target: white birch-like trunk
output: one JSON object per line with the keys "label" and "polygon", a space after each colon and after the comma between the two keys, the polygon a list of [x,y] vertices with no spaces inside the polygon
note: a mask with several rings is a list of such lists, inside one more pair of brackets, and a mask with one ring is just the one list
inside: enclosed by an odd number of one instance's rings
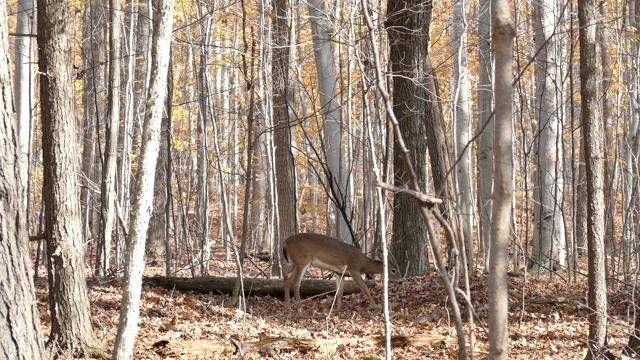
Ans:
{"label": "white birch-like trunk", "polygon": [[[131,136],[121,136],[122,142],[122,157],[119,164],[120,169],[119,174],[120,178],[118,182],[119,186],[118,193],[119,194],[118,205],[123,216],[127,221],[129,210],[129,172],[131,159],[130,152],[132,146],[131,141]],[[136,100],[135,91],[135,70],[138,62],[134,56],[128,58],[126,77],[123,125],[123,134],[129,134],[131,133],[135,115],[135,104]],[[127,53],[131,53],[135,52],[136,46],[136,32],[135,30],[139,23],[139,19],[135,10],[134,4],[132,4],[130,9],[129,30],[127,41]]]}
{"label": "white birch-like trunk", "polygon": [[170,47],[173,24],[174,0],[160,0],[156,7],[151,61],[153,71],[151,75],[143,131],[137,178],[136,195],[134,200],[125,256],[125,277],[118,330],[113,353],[113,359],[130,359],[133,355],[134,341],[138,331],[138,324],[142,275],[145,265],[144,261],[145,241],[153,204],[153,193],[155,174],[155,170],[159,148],[161,119],[164,111],[167,85],[167,78],[170,56]]}
{"label": "white birch-like trunk", "polygon": [[490,0],[480,0],[478,6],[478,33],[481,38],[478,45],[479,67],[478,102],[478,125],[481,132],[478,149],[479,192],[480,220],[479,237],[483,245],[484,253],[484,272],[490,272],[491,225],[492,213],[492,203],[494,163],[493,147],[494,135],[494,117],[492,116],[493,100],[492,84],[493,68],[490,49],[491,31]]}
{"label": "white birch-like trunk", "polygon": [[[16,31],[18,35],[15,41],[15,64],[14,87],[14,95],[18,133],[18,141],[20,173],[19,175],[23,186],[26,190],[28,179],[28,168],[30,148],[30,132],[31,110],[34,96],[33,75],[33,44],[32,37],[28,36],[33,32],[32,27],[32,20],[34,12],[34,0],[19,0],[18,5]],[[25,206],[26,204],[27,196],[25,196]]]}
{"label": "white birch-like trunk", "polygon": [[474,213],[473,188],[471,182],[471,146],[469,146],[471,128],[470,113],[471,101],[469,91],[468,61],[466,25],[466,0],[455,0],[454,5],[454,16],[452,50],[453,55],[454,95],[455,102],[454,111],[456,157],[458,161],[456,168],[456,175],[460,224],[466,253],[467,262],[470,270],[474,268],[473,245],[473,225]]}
{"label": "white birch-like trunk", "polygon": [[[347,185],[347,177],[344,169],[342,143],[342,128],[341,109],[337,97],[337,85],[335,63],[331,41],[332,31],[329,27],[327,5],[324,0],[310,0],[309,5],[309,12],[317,73],[322,115],[324,119],[324,140],[325,154],[329,171],[328,178],[329,186],[334,189],[336,201],[343,206],[348,215],[351,208]],[[344,217],[338,208],[334,207],[336,214],[336,237],[348,243],[352,243],[351,235]]]}
{"label": "white birch-like trunk", "polygon": [[540,49],[536,57],[536,104],[537,108],[536,119],[538,123],[539,139],[537,156],[536,201],[534,219],[533,260],[545,269],[554,269],[557,264],[563,266],[566,262],[566,241],[562,206],[564,185],[562,154],[562,131],[558,93],[563,90],[557,88],[560,58],[559,54],[558,37],[554,34],[558,17],[558,10],[555,0],[543,0],[536,3],[535,9],[536,13],[536,47]]}
{"label": "white birch-like trunk", "polygon": [[507,0],[492,0],[492,10],[493,46],[495,50],[496,71],[495,82],[496,107],[495,120],[496,131],[495,142],[495,165],[496,169],[494,182],[492,235],[490,275],[489,280],[489,327],[491,331],[489,335],[489,358],[499,360],[508,358],[508,288],[507,284],[508,260],[508,246],[511,233],[511,224],[513,185],[512,119],[513,41],[515,30],[511,17],[509,4]]}
{"label": "white birch-like trunk", "polygon": [[[627,67],[627,72],[625,77],[629,84],[629,112],[627,120],[628,124],[625,140],[623,144],[624,158],[624,182],[623,231],[622,233],[625,258],[625,269],[627,263],[632,263],[635,256],[633,253],[633,246],[637,243],[638,233],[636,232],[637,224],[636,206],[633,205],[634,199],[637,199],[636,190],[638,182],[637,175],[634,171],[637,167],[636,163],[638,158],[636,152],[639,133],[640,109],[638,98],[640,87],[636,69],[640,62],[637,58],[631,56],[633,62],[635,66]],[[636,16],[629,16],[629,31],[637,29]],[[630,41],[631,50],[629,54],[636,54],[638,51],[638,46],[636,41]],[[636,15],[637,10],[632,0],[630,3],[630,14]]]}

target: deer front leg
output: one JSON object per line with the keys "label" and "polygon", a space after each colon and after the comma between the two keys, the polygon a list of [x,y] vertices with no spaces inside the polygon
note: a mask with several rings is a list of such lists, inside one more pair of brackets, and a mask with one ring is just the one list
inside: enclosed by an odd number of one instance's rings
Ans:
{"label": "deer front leg", "polygon": [[358,273],[354,272],[350,272],[353,278],[356,283],[366,295],[371,306],[375,308],[379,309],[379,307],[374,300],[365,282],[363,281],[362,276],[358,271]]}

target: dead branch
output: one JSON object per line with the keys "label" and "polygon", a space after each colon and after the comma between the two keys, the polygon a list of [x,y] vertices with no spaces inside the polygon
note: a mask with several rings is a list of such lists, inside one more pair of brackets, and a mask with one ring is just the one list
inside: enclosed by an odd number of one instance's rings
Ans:
{"label": "dead branch", "polygon": [[396,194],[405,194],[412,197],[428,206],[432,206],[442,204],[443,200],[435,197],[431,197],[421,192],[405,188],[395,186],[381,181],[377,181],[375,186],[380,188],[384,190],[390,191]]}
{"label": "dead branch", "polygon": [[[156,352],[163,356],[206,356],[255,353],[272,354],[282,351],[291,351],[296,350],[302,352],[317,351],[334,353],[337,347],[347,345],[384,345],[385,339],[384,335],[374,337],[361,337],[326,339],[301,339],[285,337],[279,337],[267,338],[256,341],[242,341],[235,339],[217,341],[213,340],[163,340],[156,342],[153,346]],[[428,346],[433,347],[445,345],[450,342],[445,336],[429,334],[418,334],[406,336],[392,336],[391,341],[393,347],[403,347],[408,346],[421,347]]]}
{"label": "dead branch", "polygon": [[[175,289],[184,292],[191,291],[203,293],[219,293],[232,295],[236,277],[211,277],[191,278],[169,277],[156,276],[154,277],[145,278],[145,281],[151,281],[161,287],[171,290]],[[244,284],[245,295],[271,296],[280,298],[284,297],[283,283],[282,279],[243,278]],[[335,293],[336,288],[335,280],[320,280],[306,279],[301,282],[300,293],[304,297]],[[344,294],[359,293],[360,289],[354,281],[350,280],[345,280],[344,287]],[[364,281],[369,288],[375,285],[375,281]]]}

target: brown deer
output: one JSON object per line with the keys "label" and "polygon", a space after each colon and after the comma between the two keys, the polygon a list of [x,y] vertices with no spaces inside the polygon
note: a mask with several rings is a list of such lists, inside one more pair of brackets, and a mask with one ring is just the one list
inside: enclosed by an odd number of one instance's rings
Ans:
{"label": "brown deer", "polygon": [[[336,273],[338,277],[336,281],[337,289],[337,310],[341,311],[343,287],[340,275],[344,274],[351,277],[366,295],[371,306],[377,307],[365,283],[362,278],[362,274],[383,274],[383,261],[374,260],[366,256],[357,248],[328,236],[310,233],[300,233],[287,238],[283,249],[284,257],[291,266],[290,271],[284,276],[285,307],[290,308],[290,290],[292,286],[296,301],[300,302],[300,284],[309,265]],[[398,266],[390,263],[388,271],[389,280],[397,281],[402,279]]]}

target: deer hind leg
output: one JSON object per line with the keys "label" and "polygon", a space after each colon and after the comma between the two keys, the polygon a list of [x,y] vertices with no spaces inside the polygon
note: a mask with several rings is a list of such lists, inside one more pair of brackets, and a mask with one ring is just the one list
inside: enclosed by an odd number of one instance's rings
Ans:
{"label": "deer hind leg", "polygon": [[291,269],[284,277],[284,293],[285,307],[288,308],[290,307],[290,290],[292,279],[293,273],[293,269]]}
{"label": "deer hind leg", "polygon": [[301,281],[304,276],[309,265],[309,263],[302,265],[294,265],[294,269],[292,271],[292,275],[290,281],[292,285],[295,298],[297,302],[301,302],[300,291],[300,287]]}

